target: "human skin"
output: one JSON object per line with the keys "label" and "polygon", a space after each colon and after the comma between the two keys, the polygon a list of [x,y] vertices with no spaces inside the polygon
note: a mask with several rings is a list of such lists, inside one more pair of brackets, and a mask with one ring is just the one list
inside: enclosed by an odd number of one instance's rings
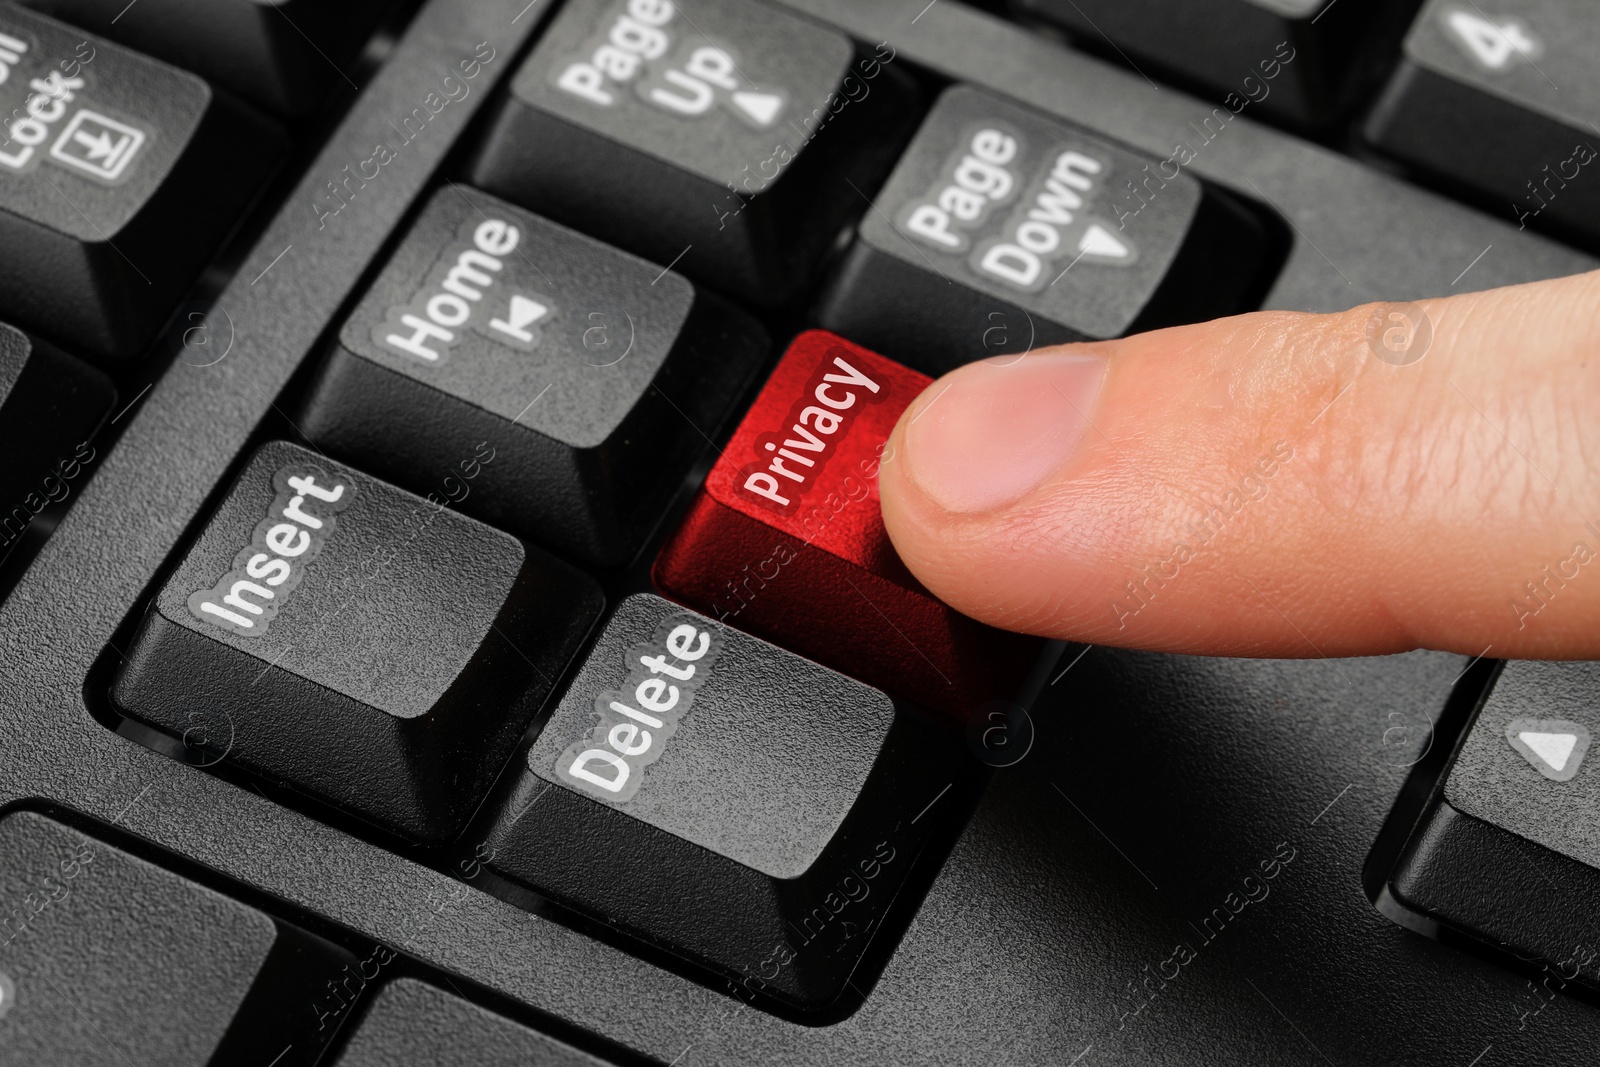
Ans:
{"label": "human skin", "polygon": [[906,410],[890,439],[880,477],[883,518],[902,559],[929,589],[962,612],[1001,627],[1083,642],[1214,655],[1307,657],[1375,654],[1422,648],[1520,658],[1600,658],[1600,272],[1405,305],[1369,304],[1336,314],[1260,312],[1110,341],[1068,345],[968,364],[936,381]]}

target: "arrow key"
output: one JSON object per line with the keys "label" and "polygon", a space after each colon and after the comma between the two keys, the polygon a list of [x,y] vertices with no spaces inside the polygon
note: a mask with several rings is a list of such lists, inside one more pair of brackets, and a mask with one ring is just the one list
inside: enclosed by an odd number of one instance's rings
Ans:
{"label": "arrow key", "polygon": [[1373,848],[1373,856],[1391,857],[1382,912],[1399,915],[1403,925],[1446,928],[1471,935],[1519,970],[1529,960],[1541,960],[1563,980],[1600,992],[1600,974],[1593,966],[1594,902],[1600,894],[1600,777],[1588,756],[1600,707],[1600,663],[1589,661],[1511,661],[1495,666],[1481,695],[1468,692],[1478,707],[1463,739],[1439,738],[1409,764],[1413,777],[1379,842],[1399,831],[1394,841]]}

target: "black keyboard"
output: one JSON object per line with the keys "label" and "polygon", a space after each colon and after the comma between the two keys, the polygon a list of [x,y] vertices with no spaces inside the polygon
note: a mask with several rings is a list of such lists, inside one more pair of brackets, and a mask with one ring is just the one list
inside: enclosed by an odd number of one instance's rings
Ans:
{"label": "black keyboard", "polygon": [[[0,2],[0,471],[0,1065],[950,1063],[1591,1064],[1600,1039],[1599,677],[1589,663],[1499,662],[1434,653],[1338,662],[1216,660],[1034,642],[956,616],[910,578],[878,520],[874,485],[887,431],[930,378],[973,358],[1270,308],[1329,311],[1586,271],[1600,249],[1590,59],[1600,14],[1576,0],[1378,4],[1375,0],[1019,0],[997,3],[734,0],[207,0]],[[778,434],[826,434],[820,467]]]}

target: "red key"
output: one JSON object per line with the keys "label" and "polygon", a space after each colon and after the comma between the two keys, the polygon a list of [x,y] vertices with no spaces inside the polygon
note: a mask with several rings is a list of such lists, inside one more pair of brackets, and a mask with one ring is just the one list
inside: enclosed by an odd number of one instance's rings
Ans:
{"label": "red key", "polygon": [[1013,698],[1042,643],[985,626],[944,606],[913,577],[896,554],[881,521],[876,474],[897,417],[932,379],[821,330],[797,336],[716,463],[683,523],[655,560],[653,578],[664,595],[960,723],[989,700]]}

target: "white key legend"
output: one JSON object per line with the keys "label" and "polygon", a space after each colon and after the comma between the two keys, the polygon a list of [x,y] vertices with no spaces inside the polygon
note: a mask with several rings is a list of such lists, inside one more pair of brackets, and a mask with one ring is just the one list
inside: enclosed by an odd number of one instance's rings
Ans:
{"label": "white key legend", "polygon": [[121,177],[147,138],[143,131],[87,109],[80,109],[72,118],[50,150],[51,158],[103,181],[111,182]]}
{"label": "white key legend", "polygon": [[1544,720],[1517,718],[1507,724],[1505,732],[1508,743],[1543,776],[1553,781],[1564,782],[1573,778],[1579,770],[1591,740],[1590,731],[1581,724],[1566,720]]}

